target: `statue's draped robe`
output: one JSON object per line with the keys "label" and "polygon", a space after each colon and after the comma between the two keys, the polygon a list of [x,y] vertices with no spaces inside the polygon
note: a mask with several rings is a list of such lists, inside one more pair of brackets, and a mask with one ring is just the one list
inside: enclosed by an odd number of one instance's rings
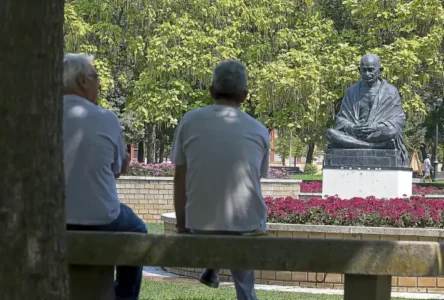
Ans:
{"label": "statue's draped robe", "polygon": [[349,125],[374,125],[382,123],[395,129],[396,133],[394,140],[396,149],[401,151],[401,156],[404,163],[408,163],[408,153],[405,147],[402,135],[403,126],[406,118],[402,108],[401,99],[398,90],[384,80],[380,79],[381,85],[370,110],[369,115],[366,122],[362,123],[359,121],[360,115],[359,110],[361,98],[360,91],[361,81],[351,86],[347,91],[345,96],[342,101],[339,114],[337,115],[335,129],[345,133],[345,128]]}

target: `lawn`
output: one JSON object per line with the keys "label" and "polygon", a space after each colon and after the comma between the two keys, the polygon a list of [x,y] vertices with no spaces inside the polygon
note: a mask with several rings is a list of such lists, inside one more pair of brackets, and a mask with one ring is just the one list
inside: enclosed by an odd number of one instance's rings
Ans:
{"label": "lawn", "polygon": [[291,175],[290,178],[293,179],[309,181],[318,180],[318,181],[322,181],[322,174],[315,174],[311,175],[303,174],[297,174],[295,175]]}
{"label": "lawn", "polygon": [[164,232],[164,224],[162,223],[147,223],[148,232],[151,234],[163,234]]}
{"label": "lawn", "polygon": [[[221,287],[217,289],[211,289],[199,284],[175,283],[171,283],[145,280],[143,283],[140,300],[217,300],[236,299],[234,287]],[[290,292],[262,291],[257,291],[257,295],[260,300],[342,300],[344,296],[334,295],[306,294]],[[393,298],[400,300],[399,298]]]}

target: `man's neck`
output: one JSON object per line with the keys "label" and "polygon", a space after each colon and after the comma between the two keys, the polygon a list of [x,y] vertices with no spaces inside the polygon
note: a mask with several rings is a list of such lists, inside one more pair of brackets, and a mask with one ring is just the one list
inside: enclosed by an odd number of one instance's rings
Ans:
{"label": "man's neck", "polygon": [[232,101],[224,99],[217,99],[219,100],[215,100],[215,104],[218,105],[223,105],[230,106],[232,107],[239,108],[240,104],[241,103],[239,103]]}

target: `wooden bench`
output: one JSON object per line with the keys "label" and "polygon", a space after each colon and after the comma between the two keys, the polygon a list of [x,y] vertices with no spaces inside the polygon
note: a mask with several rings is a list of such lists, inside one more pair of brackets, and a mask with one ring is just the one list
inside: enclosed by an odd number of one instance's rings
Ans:
{"label": "wooden bench", "polygon": [[344,300],[386,300],[391,298],[391,276],[405,276],[428,277],[444,275],[443,264],[443,244],[432,242],[377,241],[345,240],[327,240],[263,237],[192,235],[157,235],[128,233],[80,232],[68,232],[68,253],[71,295],[71,300],[104,299],[113,299],[113,289],[114,265],[134,265],[200,268],[206,267],[217,268],[233,268],[265,270],[338,273],[345,274]]}

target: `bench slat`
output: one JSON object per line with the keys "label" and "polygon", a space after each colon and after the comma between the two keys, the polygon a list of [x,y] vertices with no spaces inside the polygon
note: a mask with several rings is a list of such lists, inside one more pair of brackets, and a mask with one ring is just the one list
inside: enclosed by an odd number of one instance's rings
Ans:
{"label": "bench slat", "polygon": [[89,265],[140,265],[199,268],[206,267],[230,269],[234,268],[264,270],[318,272],[367,275],[417,276],[419,277],[444,275],[442,255],[443,245],[432,242],[361,241],[355,240],[330,240],[263,237],[194,235],[157,235],[129,233],[80,232],[69,231],[68,236],[68,258],[70,264]]}

